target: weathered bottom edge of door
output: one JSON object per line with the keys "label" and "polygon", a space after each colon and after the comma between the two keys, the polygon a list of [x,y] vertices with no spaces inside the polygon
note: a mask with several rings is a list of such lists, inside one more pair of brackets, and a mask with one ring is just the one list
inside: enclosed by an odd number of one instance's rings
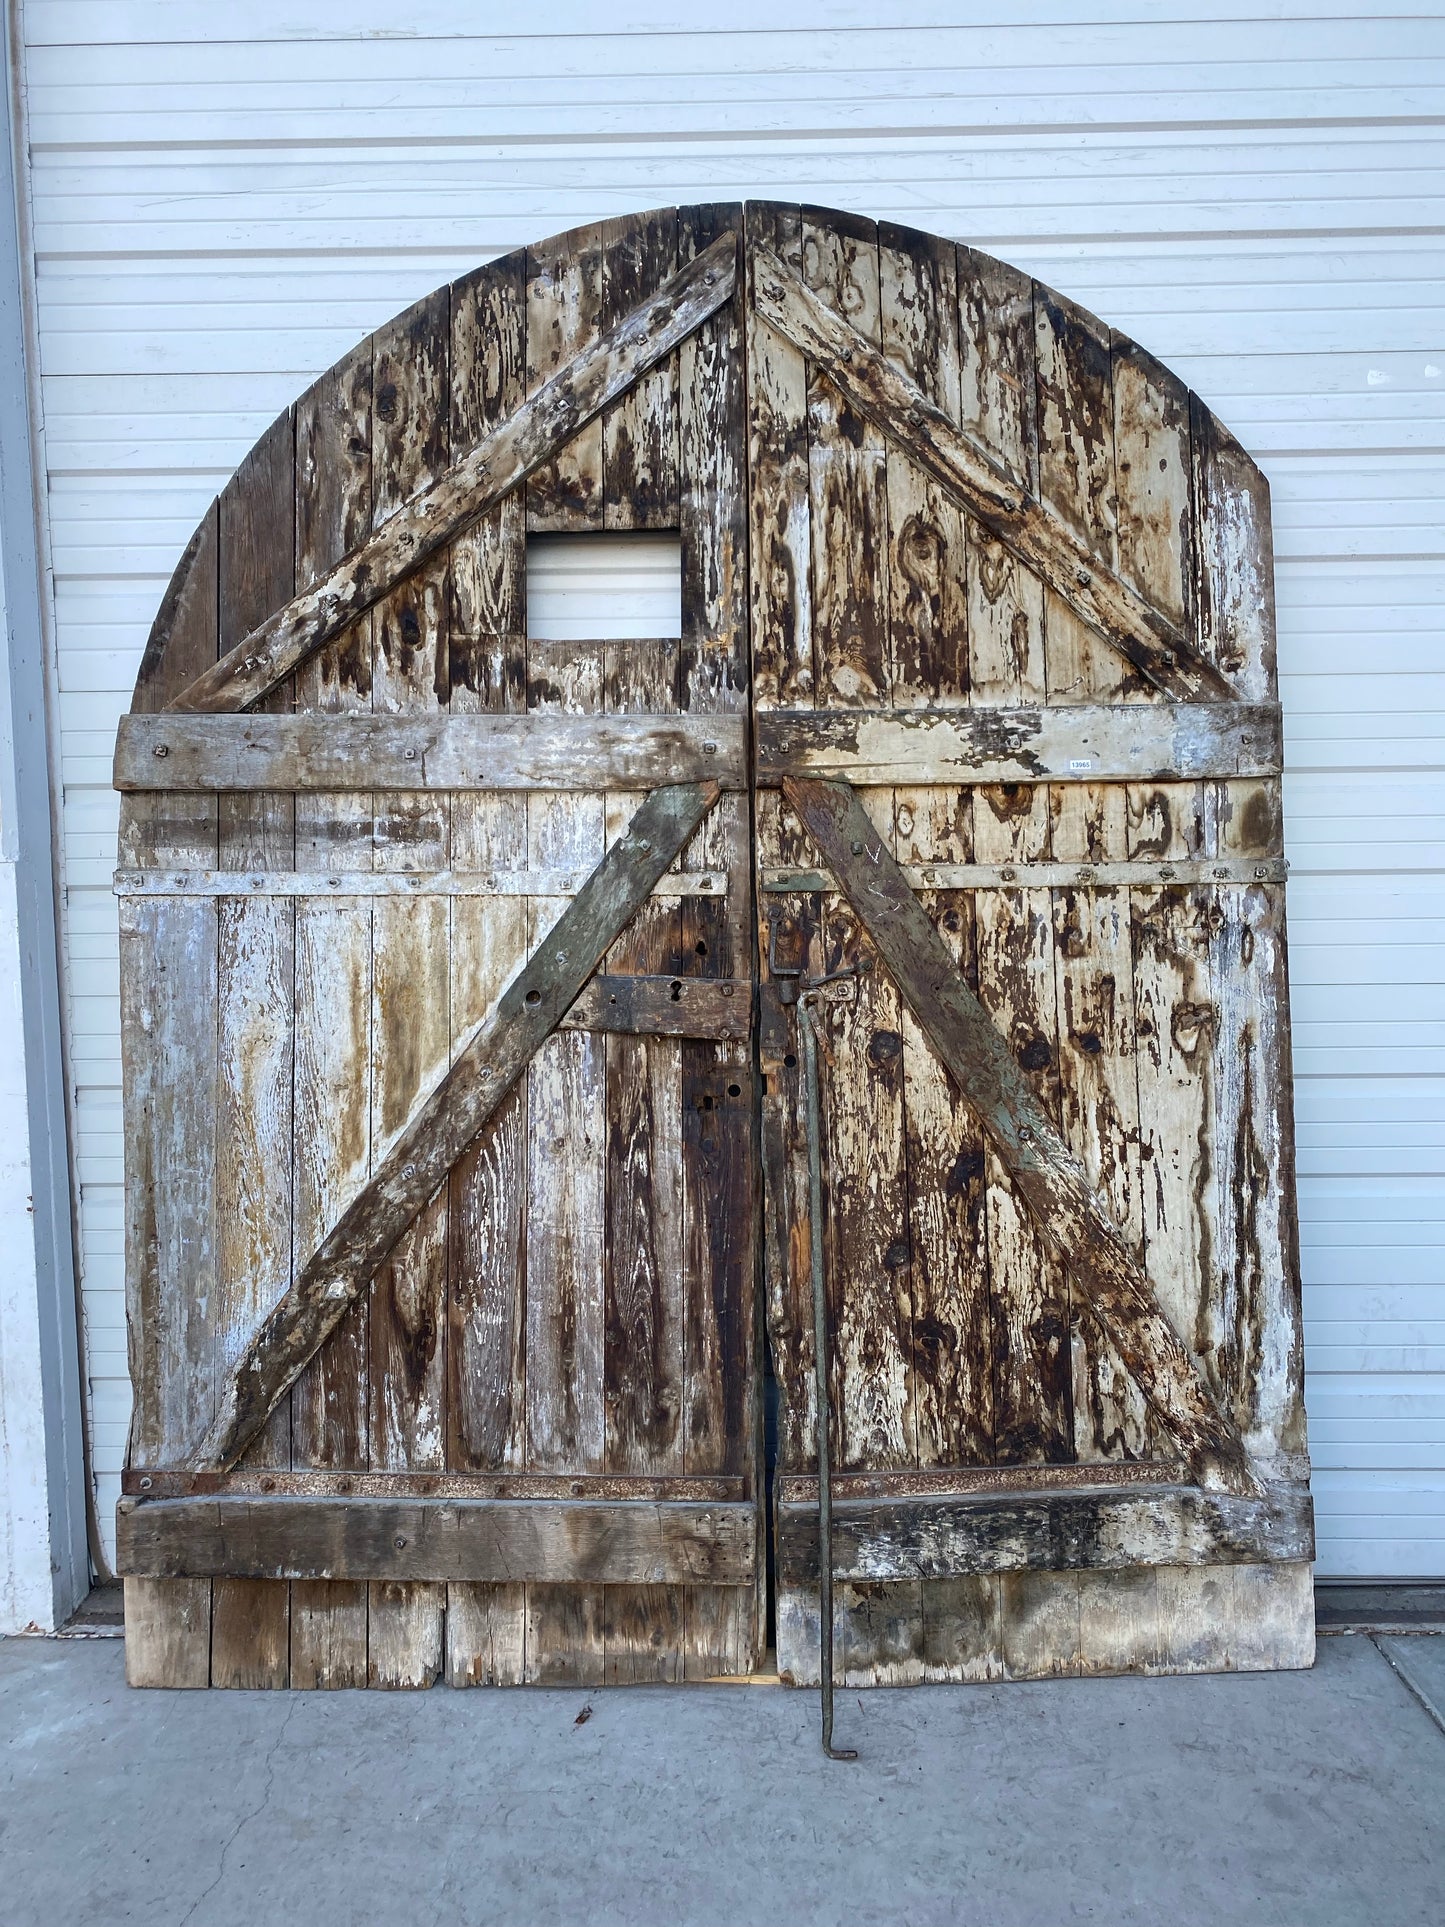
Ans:
{"label": "weathered bottom edge of door", "polygon": [[130,1686],[174,1688],[427,1688],[440,1682],[453,1686],[593,1685],[677,1682],[747,1676],[762,1656],[756,1585],[642,1585],[330,1580],[130,1576],[125,1579],[126,1677]]}
{"label": "weathered bottom edge of door", "polygon": [[[1312,1566],[1303,1560],[1268,1564],[1157,1566],[1087,1571],[1016,1570],[898,1581],[834,1583],[835,1678],[848,1687],[1126,1675],[1149,1676],[1309,1668],[1316,1656]],[[819,1607],[816,1587],[784,1585],[777,1602],[777,1664],[784,1683],[810,1687],[819,1683]]]}

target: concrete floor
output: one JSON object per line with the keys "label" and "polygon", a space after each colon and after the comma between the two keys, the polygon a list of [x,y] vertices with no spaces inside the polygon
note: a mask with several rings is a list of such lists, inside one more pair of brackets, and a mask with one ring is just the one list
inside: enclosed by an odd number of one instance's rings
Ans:
{"label": "concrete floor", "polygon": [[838,1738],[862,1751],[857,1765],[829,1765],[818,1752],[816,1696],[760,1686],[596,1691],[263,1694],[128,1692],[118,1640],[0,1642],[0,1919],[9,1927],[76,1921],[218,1926],[288,1920],[310,1927],[490,1924],[651,1927],[980,1922],[992,1927],[1077,1922],[1386,1927],[1445,1919],[1445,1637],[1323,1639],[1313,1673],[904,1690],[839,1696]]}

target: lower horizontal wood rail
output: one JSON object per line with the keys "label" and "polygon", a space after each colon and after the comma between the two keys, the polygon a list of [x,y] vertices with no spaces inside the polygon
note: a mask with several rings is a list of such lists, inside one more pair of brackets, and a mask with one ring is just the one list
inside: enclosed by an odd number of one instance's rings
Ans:
{"label": "lower horizontal wood rail", "polygon": [[[1070,1570],[1308,1561],[1314,1557],[1313,1502],[1305,1486],[1276,1485],[1256,1499],[1189,1486],[1140,1485],[1108,1488],[833,1500],[832,1541],[834,1577],[850,1581],[909,1580],[1010,1570]],[[777,1506],[777,1569],[782,1583],[809,1584],[818,1581],[817,1506],[782,1502]]]}
{"label": "lower horizontal wood rail", "polygon": [[756,1508],[751,1504],[614,1500],[379,1499],[222,1495],[176,1499],[121,1499],[117,1513],[118,1570],[127,1577],[224,1577],[344,1580],[655,1584],[750,1584],[755,1576]]}

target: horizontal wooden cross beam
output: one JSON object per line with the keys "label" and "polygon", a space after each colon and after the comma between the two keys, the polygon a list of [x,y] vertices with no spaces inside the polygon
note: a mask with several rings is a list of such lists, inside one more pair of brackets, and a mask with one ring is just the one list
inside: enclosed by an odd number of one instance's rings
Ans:
{"label": "horizontal wooden cross beam", "polygon": [[634,1500],[530,1500],[219,1495],[173,1499],[122,1499],[117,1512],[118,1568],[126,1576],[170,1577],[219,1576],[279,1579],[447,1581],[470,1583],[748,1584],[755,1577],[756,1508],[753,1504]]}
{"label": "horizontal wooden cross beam", "polygon": [[1144,1273],[1076,1158],[1034,1096],[1002,1035],[965,982],[932,922],[849,785],[788,777],[782,786],[866,930],[934,1051],[972,1108],[1043,1236],[1081,1288],[1128,1370],[1178,1446],[1192,1478],[1205,1487],[1255,1497],[1259,1490],[1237,1431],[1210,1394],[1191,1355],[1160,1309]]}
{"label": "horizontal wooden cross beam", "polygon": [[984,446],[952,421],[911,378],[856,329],[821,301],[783,260],[767,249],[758,249],[754,261],[754,303],[762,318],[821,369],[851,405],[884,433],[1052,588],[1088,625],[1122,653],[1159,689],[1182,700],[1227,700],[1237,694],[1227,679],[1163,613],[1082,545],[1056,514],[1015,481]]}
{"label": "horizontal wooden cross beam", "polygon": [[1145,702],[1120,705],[1020,706],[917,710],[759,711],[754,722],[757,780],[772,785],[788,774],[842,778],[856,786],[1006,784],[1042,782],[1179,781],[1279,774],[1282,761],[1282,720],[1277,705]]}
{"label": "horizontal wooden cross beam", "polygon": [[172,701],[171,710],[234,710],[255,703],[316,650],[377,603],[461,531],[548,460],[732,297],[736,270],[737,236],[729,231],[576,356],[465,457],[399,509],[328,572],[271,615]]}
{"label": "horizontal wooden cross beam", "polygon": [[[832,1556],[835,1578],[861,1583],[1023,1570],[1113,1570],[1153,1566],[1213,1566],[1311,1560],[1314,1555],[1313,1508],[1307,1485],[1279,1485],[1258,1496],[1242,1496],[1181,1485],[1101,1486],[1092,1490],[1027,1490],[1032,1467],[1016,1467],[1017,1492],[835,1499],[832,1514]],[[818,1573],[817,1504],[783,1500],[777,1508],[777,1562],[781,1582],[816,1586]]]}
{"label": "horizontal wooden cross beam", "polygon": [[112,780],[118,790],[265,792],[516,790],[639,790],[666,784],[713,780],[726,789],[745,786],[745,720],[741,716],[368,713],[296,712],[284,714],[131,714],[120,719]]}
{"label": "horizontal wooden cross beam", "polygon": [[716,783],[661,787],[649,796],[487,1016],[474,1027],[444,1075],[419,1103],[377,1170],[298,1271],[247,1347],[223,1396],[217,1418],[191,1458],[197,1468],[227,1469],[236,1463],[277,1402],[360,1294],[379,1265],[485,1125],[536,1051],[563,1019],[610,948],[720,794]]}

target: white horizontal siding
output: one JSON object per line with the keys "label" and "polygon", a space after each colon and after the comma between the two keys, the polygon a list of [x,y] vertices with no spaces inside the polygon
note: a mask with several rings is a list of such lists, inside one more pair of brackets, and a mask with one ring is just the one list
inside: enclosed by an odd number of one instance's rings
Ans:
{"label": "white horizontal siding", "polygon": [[1136,336],[1198,389],[1264,463],[1274,490],[1292,888],[1291,939],[1308,1376],[1323,1570],[1339,1573],[1445,1573],[1445,555],[1445,22],[1337,0],[1196,0],[1171,20],[1154,0],[1011,5],[1008,20],[959,24],[957,0],[910,0],[907,26],[880,24],[874,0],[736,0],[709,32],[676,0],[469,7],[460,0],[126,0],[27,0],[24,23],[62,732],[68,983],[91,1385],[103,1516],[115,1498],[128,1407],[124,1345],[111,748],[148,624],[177,554],[212,493],[278,410],[364,332],[479,259],[588,219],[674,200],[774,195],[857,209],[970,239],[1030,269]]}

